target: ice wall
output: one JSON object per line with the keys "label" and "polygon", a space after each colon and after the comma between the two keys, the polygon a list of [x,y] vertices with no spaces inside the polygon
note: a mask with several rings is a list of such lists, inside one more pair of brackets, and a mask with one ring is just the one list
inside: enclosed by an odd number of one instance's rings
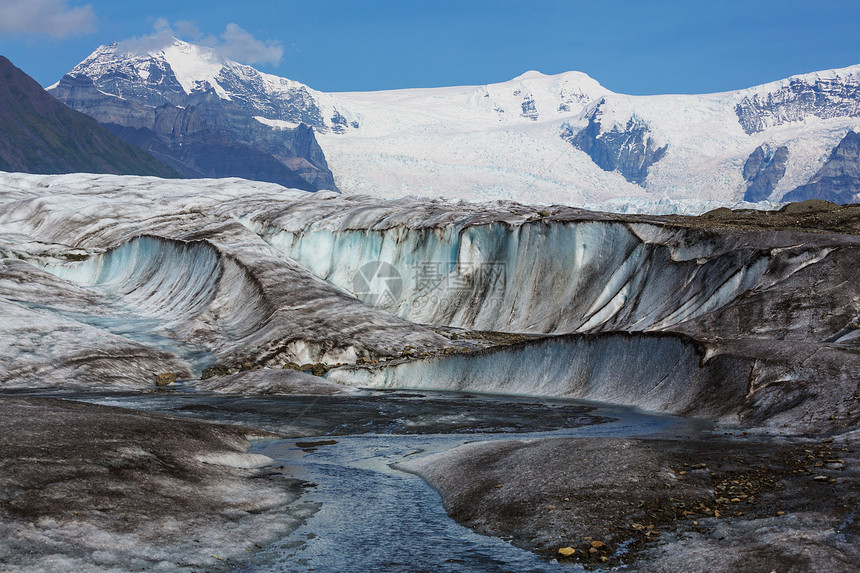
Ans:
{"label": "ice wall", "polygon": [[235,259],[220,252],[214,245],[202,240],[184,241],[152,236],[139,236],[102,253],[90,255],[85,261],[44,265],[45,270],[63,279],[93,288],[105,297],[105,302],[119,310],[156,320],[155,328],[169,330],[181,338],[190,339],[213,347],[228,342],[235,343],[257,332],[270,317],[272,311],[261,286],[250,271]]}
{"label": "ice wall", "polygon": [[[611,330],[652,330],[674,325],[725,305],[761,282],[770,264],[770,252],[749,248],[727,249],[718,242],[692,254],[670,243],[678,238],[655,227],[644,238],[628,224],[603,221],[562,222],[542,221],[521,224],[498,222],[477,225],[455,224],[438,227],[392,227],[381,229],[333,229],[314,224],[301,231],[261,231],[268,242],[315,274],[351,294],[413,322],[486,330],[543,333],[588,332]],[[399,276],[397,296],[379,297],[379,287],[363,293],[363,275],[376,260],[392,265]]]}
{"label": "ice wall", "polygon": [[[206,241],[181,241],[152,236],[139,236],[110,249],[77,255],[81,260],[60,262],[55,259],[34,257],[28,263],[56,277],[52,282],[35,269],[20,268],[38,287],[28,306],[33,310],[54,315],[54,320],[64,319],[112,334],[162,352],[162,366],[156,358],[150,366],[150,376],[177,359],[186,362],[179,372],[197,371],[217,361],[216,355],[244,343],[262,328],[271,314],[262,291],[247,271]],[[48,295],[55,289],[63,294],[55,297]]]}
{"label": "ice wall", "polygon": [[[737,397],[744,395],[751,368],[750,362],[723,357],[707,361],[707,350],[702,344],[684,336],[665,333],[607,333],[592,335],[566,335],[479,353],[457,355],[439,359],[430,358],[383,368],[354,368],[331,371],[329,379],[338,383],[377,388],[415,388],[578,398],[633,405],[652,410],[677,413],[728,411]],[[732,400],[724,401],[725,396],[732,396]]]}
{"label": "ice wall", "polygon": [[[93,253],[84,260],[57,264],[42,264],[43,268],[64,281],[73,282],[100,299],[100,307],[108,307],[111,315],[88,320],[101,327],[120,322],[123,334],[150,345],[164,342],[164,350],[188,354],[187,344],[211,352],[208,366],[217,358],[228,363],[245,361],[260,365],[281,365],[286,362],[353,362],[357,357],[397,351],[400,346],[424,347],[447,343],[445,339],[407,324],[344,295],[292,263],[270,258],[261,253],[243,252],[240,257],[223,251],[221,246],[206,240],[185,241],[152,236],[140,236],[100,253]],[[374,336],[391,339],[384,342],[371,340]],[[164,335],[160,340],[154,331]]]}
{"label": "ice wall", "polygon": [[135,238],[102,254],[94,255],[81,262],[74,262],[63,265],[45,265],[45,269],[63,279],[96,287],[116,297],[117,302],[141,313],[175,322],[200,313],[214,299],[222,267],[220,257],[213,247],[204,242],[180,242],[154,237],[145,236]]}
{"label": "ice wall", "polygon": [[698,416],[754,426],[767,426],[785,431],[840,432],[857,425],[860,415],[846,396],[856,395],[860,373],[858,350],[844,346],[792,341],[755,340],[705,341],[674,332],[605,333],[561,335],[473,353],[420,359],[381,367],[349,367],[330,371],[328,380],[347,385],[377,388],[412,388],[584,399],[635,406],[655,411]]}

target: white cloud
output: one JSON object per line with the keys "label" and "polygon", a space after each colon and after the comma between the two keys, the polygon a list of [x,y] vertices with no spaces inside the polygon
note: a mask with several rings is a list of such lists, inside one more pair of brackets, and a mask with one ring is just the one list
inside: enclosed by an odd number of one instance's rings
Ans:
{"label": "white cloud", "polygon": [[157,32],[170,31],[171,28],[168,20],[163,17],[159,17],[154,22],[153,26],[156,31]]}
{"label": "white cloud", "polygon": [[283,56],[284,51],[279,42],[265,42],[258,40],[251,34],[234,23],[229,23],[220,37],[220,42],[214,46],[225,57],[248,64],[259,63],[268,63],[278,66]]}
{"label": "white cloud", "polygon": [[119,43],[120,50],[126,53],[133,54],[145,54],[148,52],[155,52],[167,47],[173,43],[174,35],[173,30],[169,28],[163,28],[150,35],[125,39]]}
{"label": "white cloud", "polygon": [[95,31],[96,16],[91,5],[77,6],[69,6],[67,0],[0,0],[0,36],[39,35],[60,38],[70,36],[87,34]]}
{"label": "white cloud", "polygon": [[177,21],[171,25],[165,18],[158,18],[154,24],[155,32],[147,36],[131,38],[120,42],[121,48],[130,53],[138,54],[160,50],[170,45],[175,37],[194,41],[211,48],[223,57],[247,64],[267,63],[275,65],[279,64],[284,54],[284,49],[279,42],[258,40],[253,35],[234,23],[227,24],[224,32],[219,36],[203,34],[194,22],[186,21]]}

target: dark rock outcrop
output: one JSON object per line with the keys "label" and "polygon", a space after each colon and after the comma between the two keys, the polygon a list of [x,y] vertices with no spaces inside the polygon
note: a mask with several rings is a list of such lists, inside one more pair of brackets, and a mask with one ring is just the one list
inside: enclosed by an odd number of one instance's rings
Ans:
{"label": "dark rock outcrop", "polygon": [[806,185],[801,186],[788,193],[783,197],[783,201],[802,201],[810,199],[821,199],[842,204],[860,202],[860,134],[853,131],[848,131],[844,138],[834,149],[826,162]]}
{"label": "dark rock outcrop", "polygon": [[743,168],[743,176],[747,184],[747,190],[744,196],[744,201],[755,202],[766,200],[770,196],[780,179],[784,176],[789,155],[788,148],[782,145],[773,152],[765,151],[764,147],[759,145],[750,155]]}
{"label": "dark rock outcrop", "polygon": [[521,102],[521,107],[522,111],[521,116],[529,119],[536,122],[539,118],[539,114],[536,108],[536,103],[533,96],[529,95]]}
{"label": "dark rock outcrop", "polygon": [[735,110],[740,124],[748,134],[764,131],[768,127],[779,125],[812,116],[824,119],[840,117],[860,117],[860,83],[853,75],[846,78],[818,78],[813,81],[800,78],[794,78],[777,90],[766,93],[746,96],[736,105]]}
{"label": "dark rock outcrop", "polygon": [[78,172],[179,177],[179,173],[137,148],[122,141],[89,117],[62,104],[49,94],[35,81],[0,55],[0,170],[44,174],[53,174]]}
{"label": "dark rock outcrop", "polygon": [[644,186],[648,173],[648,169],[662,158],[668,149],[668,145],[658,146],[651,136],[648,124],[635,117],[631,118],[623,130],[614,127],[610,130],[604,132],[600,120],[601,103],[585,116],[589,121],[585,128],[575,133],[569,128],[564,131],[561,136],[575,147],[585,152],[603,171],[618,172],[629,182]]}

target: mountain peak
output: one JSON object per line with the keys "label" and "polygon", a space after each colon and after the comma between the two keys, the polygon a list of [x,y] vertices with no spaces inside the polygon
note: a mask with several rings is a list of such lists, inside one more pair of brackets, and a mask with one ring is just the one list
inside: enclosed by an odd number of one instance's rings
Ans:
{"label": "mountain peak", "polygon": [[546,77],[546,75],[539,71],[533,70],[529,70],[518,76],[512,79],[515,80],[526,80],[538,78]]}
{"label": "mountain peak", "polygon": [[81,75],[97,78],[121,68],[124,76],[137,77],[146,82],[158,80],[163,83],[165,76],[172,75],[187,95],[208,84],[212,88],[224,99],[230,99],[229,95],[222,89],[216,79],[224,66],[240,66],[222,56],[214,49],[203,45],[188,43],[171,35],[139,40],[133,39],[101,46],[69,73],[74,77]]}
{"label": "mountain peak", "polygon": [[215,49],[204,45],[190,43],[179,39],[175,37],[171,37],[169,43],[157,48],[151,48],[147,50],[146,54],[154,57],[163,56],[169,60],[173,60],[181,63],[188,60],[210,62],[208,63],[223,65],[229,63],[236,63],[224,57]]}
{"label": "mountain peak", "polygon": [[234,63],[221,56],[214,49],[173,38],[173,42],[154,53],[148,52],[154,57],[163,58],[171,68],[177,80],[186,92],[190,94],[206,82],[215,89],[219,96],[225,99],[230,99],[220,88],[220,83],[216,80],[225,64]]}
{"label": "mountain peak", "polygon": [[178,54],[197,59],[226,63],[231,61],[224,57],[215,49],[209,46],[184,41],[171,34],[161,34],[156,36],[139,39],[134,38],[99,46],[88,59],[97,57],[101,55],[109,55],[114,58],[123,56],[135,58],[162,57]]}

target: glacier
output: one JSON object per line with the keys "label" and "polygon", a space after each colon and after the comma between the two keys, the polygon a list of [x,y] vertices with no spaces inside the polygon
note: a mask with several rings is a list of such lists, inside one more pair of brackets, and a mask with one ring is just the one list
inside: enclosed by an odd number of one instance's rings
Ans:
{"label": "glacier", "polygon": [[[856,262],[860,243],[856,235],[731,226],[707,215],[699,218],[601,213],[563,206],[537,207],[502,201],[482,204],[413,198],[384,201],[373,197],[296,191],[242,180],[174,181],[92,175],[34,176],[8,174],[0,214],[2,344],[3,387],[92,385],[150,387],[157,373],[171,372],[181,379],[287,366],[349,386],[426,387],[588,398],[767,425],[779,420],[798,428],[829,427],[860,418],[839,396],[857,380],[860,307]],[[390,297],[363,288],[362,269],[387,264],[394,274],[375,286],[397,280]],[[813,206],[809,215],[784,210],[759,213],[758,218],[781,217],[793,226],[803,217],[819,217]],[[823,411],[841,412],[832,424],[819,418]],[[850,218],[853,207],[831,207],[841,213]],[[275,379],[248,385],[278,387]],[[637,372],[644,391],[631,383]]]}
{"label": "glacier", "polygon": [[[498,547],[539,552],[554,571],[560,532],[583,519],[638,563],[678,563],[757,536],[764,526],[780,559],[791,559],[798,538],[825,563],[851,563],[854,532],[837,533],[856,499],[856,440],[860,423],[860,208],[813,201],[763,211],[718,209],[699,216],[619,213],[501,201],[479,203],[415,197],[394,199],[322,191],[313,193],[242,179],[177,180],[88,174],[38,175],[0,173],[0,423],[7,499],[2,505],[0,560],[18,569],[60,571],[68,568],[189,570],[265,566],[317,551],[308,534],[344,507],[344,487],[373,506],[381,481],[401,488],[384,492],[390,508],[420,499],[435,520],[446,519],[434,491],[399,470],[415,471],[436,488],[450,516],[481,533],[496,536],[479,547]],[[626,512],[603,514],[603,483]],[[663,531],[660,543],[628,523],[634,517]],[[718,497],[730,483],[743,484],[745,499]],[[447,520],[436,537],[460,545]],[[791,526],[781,523],[774,507],[788,507]],[[640,534],[650,545],[619,545]],[[610,465],[611,482],[592,478]],[[474,539],[456,548],[470,554]],[[555,486],[576,482],[576,492]]]}
{"label": "glacier", "polygon": [[246,547],[271,542],[297,528],[314,509],[300,501],[301,491],[298,480],[287,478],[268,480],[258,466],[272,463],[270,458],[249,452],[249,438],[266,436],[235,425],[209,423],[77,401],[5,395],[0,398],[0,424],[6,437],[0,443],[3,456],[4,496],[0,526],[0,560],[6,570],[57,573],[80,570],[117,573],[132,570],[193,572],[203,569],[216,570],[226,557],[246,554]]}
{"label": "glacier", "polygon": [[[662,570],[772,568],[852,570],[857,558],[856,496],[860,416],[860,205],[836,205],[859,200],[860,66],[799,76],[749,89],[717,94],[634,96],[613,93],[585,74],[528,72],[509,81],[481,86],[328,94],[223,58],[210,49],[169,38],[165,43],[103,45],[50,90],[60,98],[181,167],[184,174],[260,178],[298,189],[238,178],[175,181],[85,174],[53,176],[0,173],[0,479],[0,562],[17,570],[254,570],[266,567],[437,569],[494,568],[561,570],[574,563]],[[422,551],[399,551],[417,541]]]}
{"label": "glacier", "polygon": [[338,288],[371,302],[374,293],[353,292],[359,270],[377,260],[394,267],[404,283],[400,298],[382,301],[381,307],[412,322],[482,330],[545,333],[588,332],[602,330],[651,330],[667,328],[720,308],[751,289],[770,288],[803,267],[827,256],[831,249],[823,244],[757,248],[729,234],[716,236],[672,229],[646,217],[621,218],[570,208],[535,209],[517,205],[451,205],[407,199],[381,204],[370,198],[311,198],[283,213],[259,212],[242,220],[244,224],[285,255]]}
{"label": "glacier", "polygon": [[[0,217],[0,250],[3,254],[2,288],[4,324],[1,334],[3,361],[8,364],[0,384],[20,386],[102,382],[146,386],[157,372],[176,372],[182,377],[197,375],[211,359],[231,364],[282,365],[286,362],[351,362],[360,357],[375,358],[401,353],[407,347],[433,352],[451,343],[433,332],[368,307],[319,280],[253,235],[231,215],[231,201],[266,202],[264,191],[273,192],[267,204],[276,204],[292,193],[279,187],[227,180],[212,181],[206,200],[201,194],[201,182],[83,175],[37,177],[18,175],[8,177]],[[93,344],[80,345],[81,340],[93,339]]]}

